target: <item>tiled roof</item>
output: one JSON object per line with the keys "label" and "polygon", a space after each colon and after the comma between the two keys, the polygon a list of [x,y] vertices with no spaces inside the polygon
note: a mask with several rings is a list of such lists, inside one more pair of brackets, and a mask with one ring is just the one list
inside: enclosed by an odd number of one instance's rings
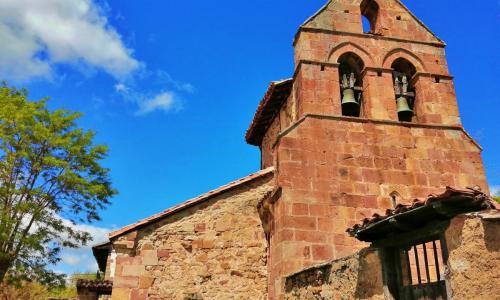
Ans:
{"label": "tiled roof", "polygon": [[108,280],[96,280],[78,279],[76,285],[78,290],[79,289],[84,289],[97,292],[101,294],[106,294],[110,295],[113,287],[113,282]]}
{"label": "tiled roof", "polygon": [[290,94],[293,83],[293,79],[286,79],[284,80],[271,82],[266,93],[260,103],[254,116],[254,118],[247,131],[245,137],[247,142],[253,145],[260,146],[263,136],[274,119],[279,110]]}
{"label": "tiled roof", "polygon": [[149,224],[159,220],[180,211],[193,206],[202,202],[210,199],[223,193],[250,182],[256,179],[274,173],[274,167],[270,167],[244,177],[225,185],[182,203],[145,219],[141,220],[137,222],[110,233],[108,238],[112,239],[138,228]]}
{"label": "tiled roof", "polygon": [[[394,232],[401,230],[401,226],[394,224],[401,220],[412,228],[417,228],[421,225],[433,219],[449,219],[458,214],[478,211],[490,209],[496,209],[494,202],[489,196],[480,191],[473,189],[459,190],[447,187],[445,193],[438,195],[431,195],[425,200],[420,200],[416,199],[409,205],[399,204],[393,209],[386,210],[385,215],[375,214],[370,218],[366,218],[359,224],[357,224],[346,230],[350,235],[364,241],[372,241]],[[440,208],[447,208],[444,210]]]}

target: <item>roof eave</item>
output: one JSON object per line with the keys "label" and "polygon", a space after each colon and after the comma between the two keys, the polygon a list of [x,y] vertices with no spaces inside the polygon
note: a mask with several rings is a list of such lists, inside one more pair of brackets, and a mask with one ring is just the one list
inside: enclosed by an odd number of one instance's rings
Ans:
{"label": "roof eave", "polygon": [[[396,223],[401,222],[415,225],[416,230],[421,224],[419,222],[425,223],[427,219],[433,219],[437,218],[443,220],[450,219],[460,214],[475,212],[491,209],[495,210],[495,206],[492,202],[490,197],[483,193],[475,190],[459,190],[448,187],[442,195],[431,196],[425,201],[415,200],[411,206],[400,205],[402,211],[398,212],[399,208],[387,211],[385,216],[381,216],[376,214],[370,219],[365,219],[362,226],[357,225],[347,230],[351,235],[362,241],[369,242],[374,242],[379,240],[379,235],[389,230],[402,230]],[[418,219],[418,222],[411,221],[411,219]],[[405,231],[411,231],[411,228]]]}
{"label": "roof eave", "polygon": [[256,146],[260,146],[262,140],[262,136],[260,136],[256,133],[256,129],[262,121],[262,117],[263,113],[268,105],[270,101],[273,97],[275,90],[284,84],[293,83],[293,78],[285,79],[271,82],[263,98],[260,102],[253,119],[247,130],[245,135],[245,139],[248,144]]}
{"label": "roof eave", "polygon": [[254,181],[260,178],[264,178],[274,173],[274,167],[270,167],[254,173],[213,190],[199,196],[186,201],[176,206],[170,208],[164,211],[117,230],[108,234],[109,239],[112,241],[117,239],[117,238],[135,230],[142,228],[160,220],[206,201],[243,185]]}

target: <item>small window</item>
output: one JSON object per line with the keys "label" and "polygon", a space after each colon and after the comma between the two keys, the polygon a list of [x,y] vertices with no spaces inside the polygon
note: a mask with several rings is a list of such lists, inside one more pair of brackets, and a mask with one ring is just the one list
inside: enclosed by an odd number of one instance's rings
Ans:
{"label": "small window", "polygon": [[399,193],[395,191],[391,193],[390,196],[393,207],[396,208],[397,205],[401,203],[401,197]]}
{"label": "small window", "polygon": [[446,285],[444,277],[445,253],[440,239],[433,239],[420,244],[415,244],[400,250],[401,268],[398,272],[402,280],[400,283],[400,291],[401,299],[421,299],[422,296],[426,299],[446,299]]}
{"label": "small window", "polygon": [[378,23],[379,11],[379,5],[373,0],[364,0],[361,4],[360,8],[363,20],[362,19],[363,27],[363,31],[366,33],[378,33],[377,27]]}
{"label": "small window", "polygon": [[[395,235],[381,242],[380,254],[382,259],[382,267],[384,274],[384,285],[388,286],[388,291],[394,299],[406,300],[427,299],[447,299],[446,284],[444,273],[448,257],[448,252],[444,235],[444,231],[448,223],[434,224],[431,229],[427,228],[423,228],[399,234],[395,231]],[[395,223],[403,229],[406,223],[400,223],[395,219]]]}
{"label": "small window", "polygon": [[443,277],[444,265],[440,240],[435,240],[425,243],[414,245],[408,250],[404,251],[405,254],[406,266],[410,265],[410,268],[406,267],[407,269],[408,284],[415,285],[439,282]]}
{"label": "small window", "polygon": [[366,16],[362,16],[362,20],[363,32],[366,33],[370,33],[371,31],[371,26],[370,22]]}

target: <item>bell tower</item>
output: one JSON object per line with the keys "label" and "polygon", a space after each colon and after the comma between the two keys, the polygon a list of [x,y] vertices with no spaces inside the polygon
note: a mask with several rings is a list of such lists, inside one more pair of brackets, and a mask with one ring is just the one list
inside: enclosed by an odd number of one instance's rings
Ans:
{"label": "bell tower", "polygon": [[[442,191],[447,186],[460,188],[479,186],[484,190],[488,188],[481,156],[481,147],[466,133],[461,124],[452,77],[449,73],[445,55],[445,44],[398,0],[331,0],[301,26],[294,39],[295,70],[292,78],[271,83],[258,109],[246,136],[248,143],[261,147],[262,167],[275,166],[277,191],[270,199],[273,219],[270,226],[269,299],[281,299],[283,292],[283,278],[308,266],[347,256],[366,246],[349,237],[345,231],[359,220],[381,213],[397,204]],[[363,32],[363,17],[369,24],[369,31]]]}

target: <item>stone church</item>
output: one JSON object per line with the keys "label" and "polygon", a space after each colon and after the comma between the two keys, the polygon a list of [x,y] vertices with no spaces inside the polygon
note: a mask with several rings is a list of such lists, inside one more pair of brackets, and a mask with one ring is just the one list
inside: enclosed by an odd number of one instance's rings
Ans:
{"label": "stone church", "polygon": [[[105,281],[79,281],[78,288],[81,299],[143,300],[148,299],[500,299],[500,216],[489,195],[481,154],[481,148],[462,127],[452,76],[449,72],[445,54],[445,44],[399,0],[331,0],[298,28],[294,41],[294,72],[292,78],[271,82],[260,103],[245,136],[247,142],[261,150],[261,170],[109,234],[109,242],[92,248],[99,265],[105,275]],[[363,18],[370,23],[370,30],[363,30]]]}

